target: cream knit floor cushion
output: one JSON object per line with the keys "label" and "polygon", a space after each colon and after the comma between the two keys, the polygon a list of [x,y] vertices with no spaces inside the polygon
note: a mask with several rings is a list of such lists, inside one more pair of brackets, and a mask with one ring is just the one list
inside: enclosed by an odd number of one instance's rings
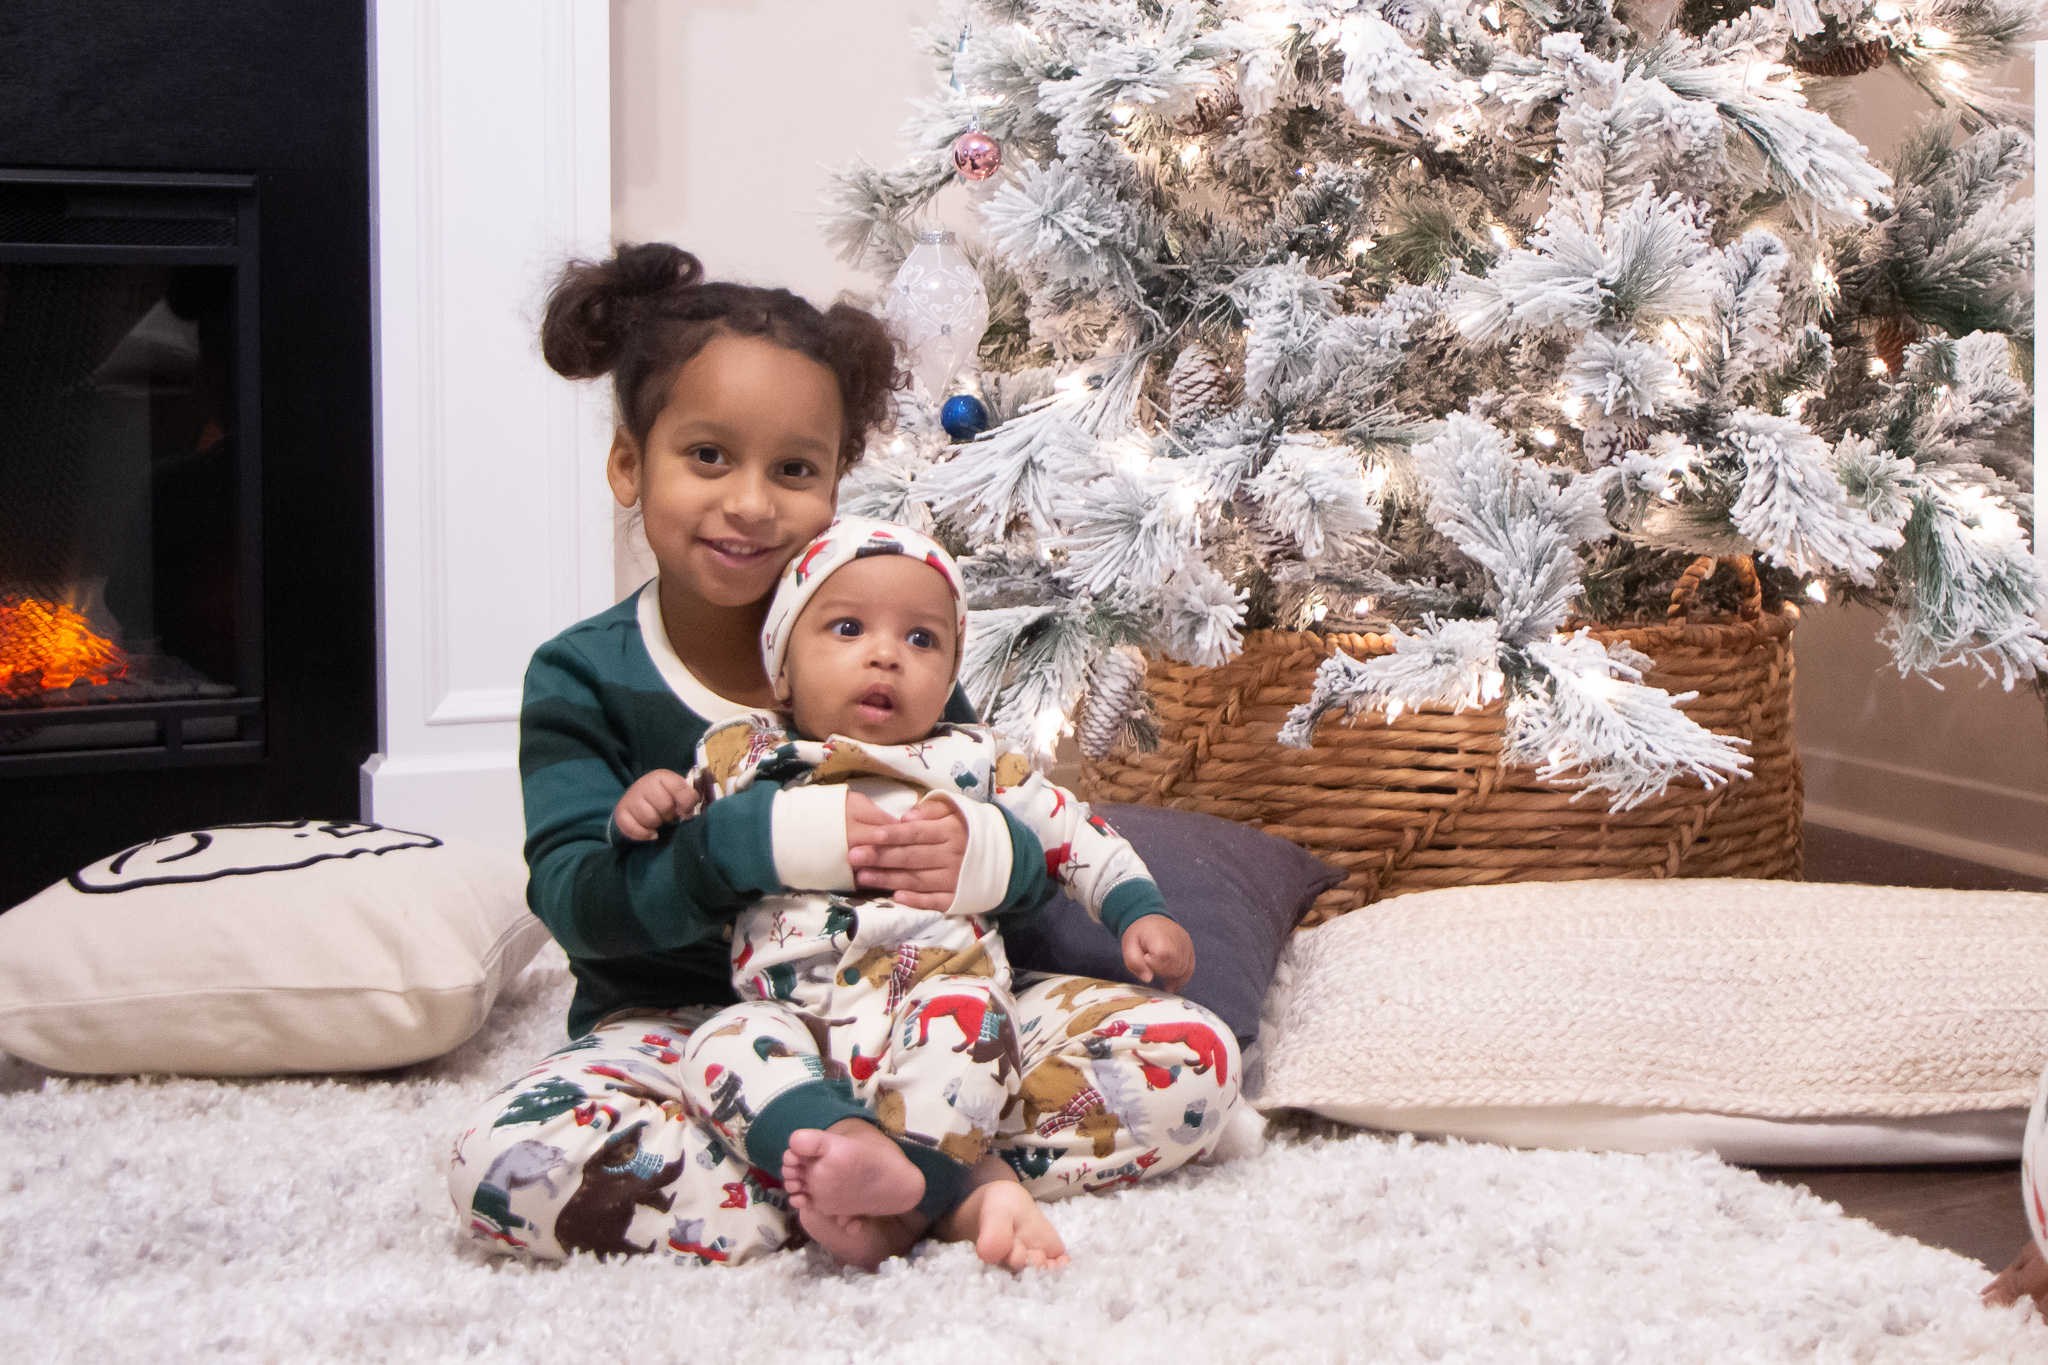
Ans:
{"label": "cream knit floor cushion", "polygon": [[1746,1164],[1840,1164],[2016,1158],[2035,1084],[2048,1064],[2048,895],[1701,879],[1678,881],[1618,880],[1448,889],[1394,898],[1293,936],[1268,1001],[1249,1098],[1262,1111],[1297,1109],[1369,1127],[1536,1147],[1643,1151],[1701,1149]]}

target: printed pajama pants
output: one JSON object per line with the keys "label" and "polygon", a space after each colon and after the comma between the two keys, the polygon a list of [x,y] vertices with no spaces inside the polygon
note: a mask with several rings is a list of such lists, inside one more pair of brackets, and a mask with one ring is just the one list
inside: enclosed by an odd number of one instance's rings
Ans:
{"label": "printed pajama pants", "polygon": [[[712,1064],[739,1071],[743,1085],[807,1052],[823,1071],[816,1043],[800,1025],[773,1034],[746,1030],[713,1040],[709,1008],[611,1018],[554,1053],[480,1105],[454,1143],[449,1170],[450,1195],[466,1232],[493,1250],[532,1259],[559,1260],[581,1250],[601,1257],[656,1254],[684,1263],[737,1263],[785,1245],[798,1231],[775,1172],[758,1171],[715,1127],[717,1085],[700,1082]],[[1014,1019],[1021,1064],[1016,1101],[999,1122],[994,1148],[1039,1200],[1125,1187],[1163,1175],[1208,1152],[1238,1098],[1240,1060],[1236,1042],[1218,1018],[1190,1002],[1141,987],[1078,978],[1023,975],[1016,982]],[[762,1056],[753,1045],[771,1035],[791,1056]]]}

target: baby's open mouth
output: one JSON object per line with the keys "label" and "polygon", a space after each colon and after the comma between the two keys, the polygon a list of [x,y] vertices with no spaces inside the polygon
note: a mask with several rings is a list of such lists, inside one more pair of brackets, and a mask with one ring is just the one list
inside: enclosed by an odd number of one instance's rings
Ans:
{"label": "baby's open mouth", "polygon": [[857,710],[867,719],[872,721],[886,718],[894,714],[895,702],[892,694],[886,689],[878,687],[869,690],[856,699]]}

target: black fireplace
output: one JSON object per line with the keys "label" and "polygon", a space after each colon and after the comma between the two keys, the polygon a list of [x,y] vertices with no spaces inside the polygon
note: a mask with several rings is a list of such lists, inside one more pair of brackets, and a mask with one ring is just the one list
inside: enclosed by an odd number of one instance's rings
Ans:
{"label": "black fireplace", "polygon": [[0,772],[14,776],[257,760],[262,757],[261,547],[257,184],[251,176],[0,169],[0,519]]}
{"label": "black fireplace", "polygon": [[376,647],[370,296],[369,60],[363,0],[94,0],[6,0],[0,7],[0,911],[87,862],[139,841],[209,824],[357,815],[358,766],[376,747]]}

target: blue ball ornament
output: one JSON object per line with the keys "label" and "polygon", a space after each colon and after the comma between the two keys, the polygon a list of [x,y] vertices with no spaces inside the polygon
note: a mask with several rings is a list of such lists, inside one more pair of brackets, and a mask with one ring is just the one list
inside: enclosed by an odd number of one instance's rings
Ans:
{"label": "blue ball ornament", "polygon": [[940,419],[943,429],[956,441],[968,441],[989,428],[989,414],[981,400],[972,394],[962,393],[948,398],[941,408]]}

